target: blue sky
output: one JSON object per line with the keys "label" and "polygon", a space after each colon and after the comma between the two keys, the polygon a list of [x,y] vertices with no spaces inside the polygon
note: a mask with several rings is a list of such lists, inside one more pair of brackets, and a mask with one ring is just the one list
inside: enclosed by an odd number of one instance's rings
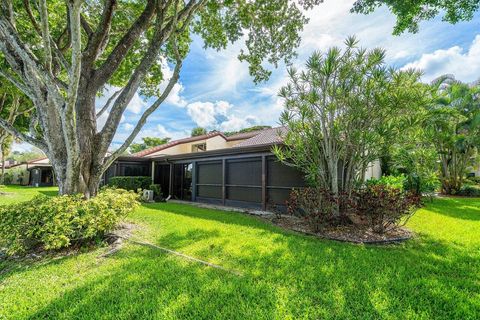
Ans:
{"label": "blue sky", "polygon": [[[137,139],[146,136],[170,137],[174,139],[188,136],[192,127],[201,126],[214,130],[231,131],[254,125],[277,125],[279,115],[282,110],[282,101],[277,96],[278,91],[287,81],[285,65],[279,65],[278,69],[273,70],[271,80],[256,86],[248,73],[248,66],[238,61],[237,56],[242,46],[241,42],[232,44],[224,51],[204,50],[201,39],[195,38],[180,75],[180,80],[165,103],[152,115]],[[419,34],[391,35],[396,18],[383,8],[368,16],[352,14],[349,10],[354,0],[327,0],[314,10],[307,13],[310,19],[302,34],[302,42],[298,50],[298,58],[293,62],[296,67],[302,68],[305,61],[314,50],[325,50],[334,45],[342,46],[345,38],[350,35],[356,35],[364,47],[384,47],[387,51],[387,63],[398,68],[407,67],[419,68],[424,71],[424,81],[428,81],[442,74],[451,73],[463,81],[473,81],[480,78],[480,13],[472,21],[451,25],[441,21],[441,16],[434,20],[422,23]],[[112,147],[118,146],[129,134],[142,112],[152,102],[137,95],[132,101],[123,119],[113,143]],[[97,101],[100,106],[108,98],[108,94]],[[164,69],[167,74],[171,71],[169,65],[164,65]],[[26,149],[25,144],[15,146],[15,149]]]}

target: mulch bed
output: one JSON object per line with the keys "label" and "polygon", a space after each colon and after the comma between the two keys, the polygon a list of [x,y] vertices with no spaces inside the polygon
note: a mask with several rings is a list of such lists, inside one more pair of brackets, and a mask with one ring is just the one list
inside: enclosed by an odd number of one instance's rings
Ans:
{"label": "mulch bed", "polygon": [[405,228],[400,227],[382,234],[374,232],[367,226],[350,224],[323,228],[320,232],[315,232],[308,222],[304,219],[298,217],[286,215],[282,215],[281,217],[271,217],[265,218],[274,224],[288,230],[291,230],[320,238],[345,242],[364,244],[381,244],[398,243],[410,239],[415,235],[412,232]]}

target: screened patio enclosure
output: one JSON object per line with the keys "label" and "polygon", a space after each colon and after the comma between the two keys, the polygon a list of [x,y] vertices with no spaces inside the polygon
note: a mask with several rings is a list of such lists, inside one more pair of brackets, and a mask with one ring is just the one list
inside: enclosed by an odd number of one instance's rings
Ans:
{"label": "screened patio enclosure", "polygon": [[229,206],[253,208],[267,210],[274,206],[283,207],[292,189],[305,186],[303,175],[298,171],[281,163],[266,149],[249,150],[229,150],[229,154],[222,154],[218,152],[206,152],[199,154],[190,154],[183,156],[162,157],[153,159],[153,182],[160,185],[164,196],[170,195],[173,199],[202,202]]}

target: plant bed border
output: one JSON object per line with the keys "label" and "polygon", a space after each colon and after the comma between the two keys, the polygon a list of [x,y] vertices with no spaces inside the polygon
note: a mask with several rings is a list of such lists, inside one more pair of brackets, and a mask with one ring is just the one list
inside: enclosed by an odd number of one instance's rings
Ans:
{"label": "plant bed border", "polygon": [[321,239],[354,244],[380,245],[399,244],[415,237],[415,234],[410,230],[403,228],[410,236],[398,237],[394,237],[381,240],[363,240],[345,239],[338,237],[334,237],[296,228],[291,228],[277,223],[279,217],[282,219],[300,219],[300,218],[285,214],[277,214],[273,212],[226,206],[208,204],[204,203],[179,200],[170,200],[166,203],[173,203],[191,205],[197,207],[209,209],[226,211],[247,214],[255,217],[263,221],[287,231],[292,231],[297,233],[314,237]]}
{"label": "plant bed border", "polygon": [[321,239],[329,240],[346,243],[358,244],[377,245],[398,244],[414,238],[414,234],[412,234],[408,237],[401,237],[391,238],[383,240],[367,240],[363,241],[359,240],[349,240],[336,237],[333,237],[303,230],[293,228],[295,229],[286,229],[291,230],[295,232],[314,237]]}

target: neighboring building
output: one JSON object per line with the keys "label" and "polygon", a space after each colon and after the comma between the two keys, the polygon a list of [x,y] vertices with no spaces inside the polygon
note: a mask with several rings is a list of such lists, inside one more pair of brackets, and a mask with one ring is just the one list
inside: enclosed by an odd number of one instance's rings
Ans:
{"label": "neighboring building", "polygon": [[[177,140],[127,156],[119,157],[106,172],[102,181],[105,185],[112,176],[151,176],[154,183],[160,185],[164,196],[183,200],[204,202],[232,206],[266,209],[272,206],[283,207],[292,189],[305,186],[303,174],[297,170],[279,162],[271,151],[272,146],[283,143],[280,134],[286,128],[273,128],[227,136],[220,132],[212,132],[204,135]],[[30,185],[45,185],[45,183],[53,183],[48,170],[48,159],[46,163],[30,163]],[[366,172],[366,178],[381,177],[380,164],[376,161]]]}
{"label": "neighboring building", "polygon": [[27,162],[11,164],[10,166],[6,167],[6,174],[10,175],[9,179],[10,179],[12,184],[26,185],[37,186],[49,186],[54,184],[54,180],[53,171],[48,159],[49,158],[43,157],[41,158],[32,160]]}

